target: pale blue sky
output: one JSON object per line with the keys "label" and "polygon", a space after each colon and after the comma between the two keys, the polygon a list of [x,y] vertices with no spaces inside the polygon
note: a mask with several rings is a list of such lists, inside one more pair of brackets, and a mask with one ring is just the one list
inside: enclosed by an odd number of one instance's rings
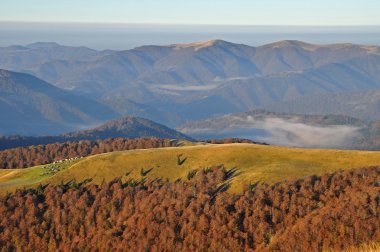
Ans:
{"label": "pale blue sky", "polygon": [[77,22],[120,23],[179,24],[219,24],[242,25],[359,25],[380,25],[380,0],[374,0],[185,0],[61,0],[0,0],[0,21],[24,21],[47,22]]}

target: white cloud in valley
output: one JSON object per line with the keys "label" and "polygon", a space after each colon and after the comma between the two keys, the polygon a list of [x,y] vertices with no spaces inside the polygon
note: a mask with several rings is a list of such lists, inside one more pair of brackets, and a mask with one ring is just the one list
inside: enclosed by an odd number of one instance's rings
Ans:
{"label": "white cloud in valley", "polygon": [[194,137],[209,138],[234,137],[248,138],[253,140],[262,141],[270,144],[277,145],[300,147],[321,148],[345,148],[349,146],[356,140],[362,137],[361,128],[347,125],[338,125],[324,126],[301,123],[296,117],[286,119],[274,117],[264,118],[255,118],[249,116],[245,118],[235,117],[228,125],[224,125],[221,121],[216,121],[212,123],[207,127],[197,127],[180,129],[181,131]]}
{"label": "white cloud in valley", "polygon": [[282,145],[288,145],[300,147],[342,147],[351,143],[361,136],[360,129],[362,128],[344,125],[322,126],[309,125],[302,123],[286,121],[286,120],[278,118],[269,118],[262,121],[257,121],[253,122],[252,126],[264,129],[268,132],[268,136],[262,138],[262,140],[270,143]]}

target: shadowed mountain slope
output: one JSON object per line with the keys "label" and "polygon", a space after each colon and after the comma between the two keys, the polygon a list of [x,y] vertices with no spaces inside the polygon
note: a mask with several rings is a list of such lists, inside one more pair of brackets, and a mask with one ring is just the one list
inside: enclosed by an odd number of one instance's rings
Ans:
{"label": "shadowed mountain slope", "polygon": [[119,116],[115,112],[106,106],[88,98],[78,96],[53,86],[33,76],[26,74],[0,70],[0,115],[2,119],[0,125],[0,134],[5,135],[17,134],[30,135],[39,135],[56,134],[90,125],[99,124],[100,122]]}

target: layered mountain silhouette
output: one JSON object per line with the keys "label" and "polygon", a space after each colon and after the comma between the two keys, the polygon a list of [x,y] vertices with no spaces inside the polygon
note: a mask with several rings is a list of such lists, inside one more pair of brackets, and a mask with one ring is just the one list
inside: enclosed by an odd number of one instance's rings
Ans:
{"label": "layered mountain silhouette", "polygon": [[98,51],[84,47],[75,47],[63,46],[53,42],[39,42],[24,46],[13,46],[0,48],[0,68],[15,71],[29,73],[34,75],[50,83],[55,83],[74,69],[82,65],[83,62],[93,61],[110,53],[113,51]]}
{"label": "layered mountain silhouette", "polygon": [[[139,115],[171,125],[177,125],[188,120],[200,119],[235,112],[240,112],[258,108],[273,110],[283,102],[290,104],[298,104],[298,99],[341,93],[352,93],[378,89],[380,85],[380,47],[349,44],[315,45],[299,41],[281,41],[266,45],[255,47],[218,40],[185,44],[177,44],[165,46],[144,46],[124,51],[97,51],[86,48],[66,47],[50,43],[39,43],[27,46],[15,46],[0,49],[0,67],[7,69],[31,73],[59,87],[100,101],[110,106],[122,115]],[[315,105],[310,105],[305,113],[316,110]],[[331,109],[322,113],[334,114],[338,112]],[[359,103],[367,103],[363,98]]]}
{"label": "layered mountain silhouette", "polygon": [[106,106],[92,99],[76,95],[70,92],[62,90],[43,81],[31,75],[3,70],[0,70],[0,115],[1,119],[0,128],[0,135],[10,135],[14,134],[33,135],[44,135],[61,133],[65,131],[86,127],[90,125],[98,124],[106,120],[118,117],[118,114]]}

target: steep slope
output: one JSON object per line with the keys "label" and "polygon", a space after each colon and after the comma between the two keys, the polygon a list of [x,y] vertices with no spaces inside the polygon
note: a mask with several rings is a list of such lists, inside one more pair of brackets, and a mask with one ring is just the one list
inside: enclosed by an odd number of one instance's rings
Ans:
{"label": "steep slope", "polygon": [[113,118],[117,117],[117,114],[107,107],[91,99],[75,95],[66,91],[57,88],[31,75],[7,71],[5,70],[0,70],[0,115],[2,119],[0,125],[0,134],[4,135],[19,134],[27,135],[56,134],[75,129],[81,128],[86,125],[92,125]]}

